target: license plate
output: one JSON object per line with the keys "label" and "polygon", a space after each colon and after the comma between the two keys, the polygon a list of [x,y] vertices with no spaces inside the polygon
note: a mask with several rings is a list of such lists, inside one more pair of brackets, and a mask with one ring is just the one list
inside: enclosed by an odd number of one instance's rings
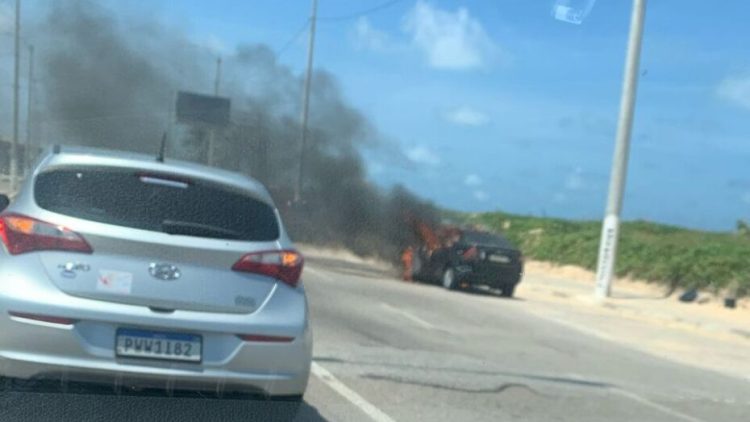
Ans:
{"label": "license plate", "polygon": [[116,334],[116,356],[178,361],[195,362],[202,362],[202,337],[199,335],[180,333],[158,332],[144,330],[123,328],[118,330]]}
{"label": "license plate", "polygon": [[510,258],[504,255],[490,255],[488,259],[492,262],[505,264],[510,263]]}

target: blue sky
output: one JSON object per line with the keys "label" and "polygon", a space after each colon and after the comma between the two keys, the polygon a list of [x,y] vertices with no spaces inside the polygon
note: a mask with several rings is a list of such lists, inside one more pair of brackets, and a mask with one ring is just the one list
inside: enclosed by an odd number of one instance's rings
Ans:
{"label": "blue sky", "polygon": [[[382,150],[365,151],[372,180],[384,186],[401,183],[441,205],[461,210],[501,210],[529,214],[591,219],[602,217],[609,179],[631,2],[624,0],[597,1],[580,26],[555,20],[551,13],[555,0],[481,0],[471,1],[403,0],[376,12],[350,19],[332,20],[324,18],[348,15],[380,5],[384,0],[320,0],[315,66],[335,74],[347,99],[371,120],[384,138],[398,145],[413,165],[396,165]],[[749,2],[742,0],[704,1],[649,1],[644,37],[640,84],[624,210],[625,219],[647,219],[704,229],[731,230],[738,218],[750,218],[750,51]],[[136,14],[145,12],[187,33],[193,40],[229,55],[239,43],[265,43],[277,51],[291,41],[279,59],[300,73],[305,62],[306,33],[294,38],[309,15],[309,0],[287,0],[283,2],[240,0],[129,1],[109,1],[118,12]]]}

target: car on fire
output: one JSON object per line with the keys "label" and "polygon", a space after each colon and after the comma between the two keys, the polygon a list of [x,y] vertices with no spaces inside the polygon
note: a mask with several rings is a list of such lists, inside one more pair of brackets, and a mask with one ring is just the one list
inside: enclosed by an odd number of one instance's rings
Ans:
{"label": "car on fire", "polygon": [[123,387],[253,393],[274,399],[301,401],[310,374],[312,341],[305,290],[300,279],[304,260],[290,240],[267,189],[255,180],[241,175],[209,167],[144,155],[82,148],[55,148],[45,154],[11,203],[0,194],[0,234],[0,375],[11,381],[22,379],[47,379],[103,383]]}
{"label": "car on fire", "polygon": [[453,290],[461,287],[486,286],[498,290],[503,297],[512,297],[523,275],[523,254],[501,235],[479,230],[453,230],[453,233],[447,236],[439,247],[432,249],[428,247],[421,247],[415,251],[413,261],[413,277],[419,280],[440,283],[447,289]]}

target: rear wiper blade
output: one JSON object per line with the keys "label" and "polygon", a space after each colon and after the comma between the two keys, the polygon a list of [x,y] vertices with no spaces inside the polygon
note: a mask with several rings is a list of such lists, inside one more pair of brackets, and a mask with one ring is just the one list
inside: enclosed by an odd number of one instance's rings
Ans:
{"label": "rear wiper blade", "polygon": [[163,232],[170,234],[204,237],[228,239],[241,239],[242,235],[240,232],[225,228],[206,224],[192,222],[172,220],[167,219],[162,221],[161,226]]}

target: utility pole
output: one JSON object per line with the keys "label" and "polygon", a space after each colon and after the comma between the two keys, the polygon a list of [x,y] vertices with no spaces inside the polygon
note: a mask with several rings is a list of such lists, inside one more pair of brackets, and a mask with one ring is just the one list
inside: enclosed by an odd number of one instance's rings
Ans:
{"label": "utility pole", "polygon": [[34,78],[34,46],[30,44],[28,48],[29,52],[29,68],[28,72],[27,103],[26,137],[26,141],[24,150],[23,161],[24,168],[27,168],[30,164],[30,157],[32,145],[32,126],[33,104]]}
{"label": "utility pole", "polygon": [[209,166],[213,165],[214,158],[213,155],[214,134],[214,130],[213,126],[207,125],[208,138],[207,147],[207,159],[206,157],[207,165]]}
{"label": "utility pole", "polygon": [[260,113],[256,113],[255,118],[256,122],[255,131],[258,135],[256,145],[258,149],[257,152],[258,157],[257,164],[258,162],[257,178],[263,183],[268,183],[270,179],[268,174],[269,170],[268,161],[268,137],[271,131],[266,131],[264,123]]}
{"label": "utility pole", "polygon": [[216,71],[214,89],[214,94],[215,96],[219,96],[220,89],[221,73],[222,59],[220,55],[218,58],[217,56],[216,67]]}
{"label": "utility pole", "polygon": [[302,192],[305,169],[305,158],[307,139],[307,130],[309,110],[309,99],[313,62],[316,24],[317,16],[317,0],[312,0],[310,20],[310,27],[308,43],[307,65],[303,91],[303,103],[301,121],[301,145],[297,185],[296,186],[294,198],[296,202],[300,201]]}
{"label": "utility pole", "polygon": [[17,188],[18,167],[18,149],[19,117],[19,90],[20,56],[20,0],[16,0],[15,5],[15,26],[14,49],[14,72],[13,95],[13,137],[11,145],[10,164],[10,188],[11,192],[15,192]]}
{"label": "utility pole", "polygon": [[634,0],[631,18],[629,37],[626,58],[619,117],[606,213],[603,221],[598,260],[595,296],[600,299],[609,297],[616,259],[620,220],[626,177],[633,118],[637,88],[639,67],[643,28],[646,5],[646,0]]}
{"label": "utility pole", "polygon": [[[213,164],[214,159],[213,154],[214,150],[215,132],[215,127],[209,127],[208,132],[207,163],[209,166]],[[220,89],[221,73],[221,68],[222,60],[219,55],[216,62],[216,71],[214,85],[214,96],[218,97]]]}

